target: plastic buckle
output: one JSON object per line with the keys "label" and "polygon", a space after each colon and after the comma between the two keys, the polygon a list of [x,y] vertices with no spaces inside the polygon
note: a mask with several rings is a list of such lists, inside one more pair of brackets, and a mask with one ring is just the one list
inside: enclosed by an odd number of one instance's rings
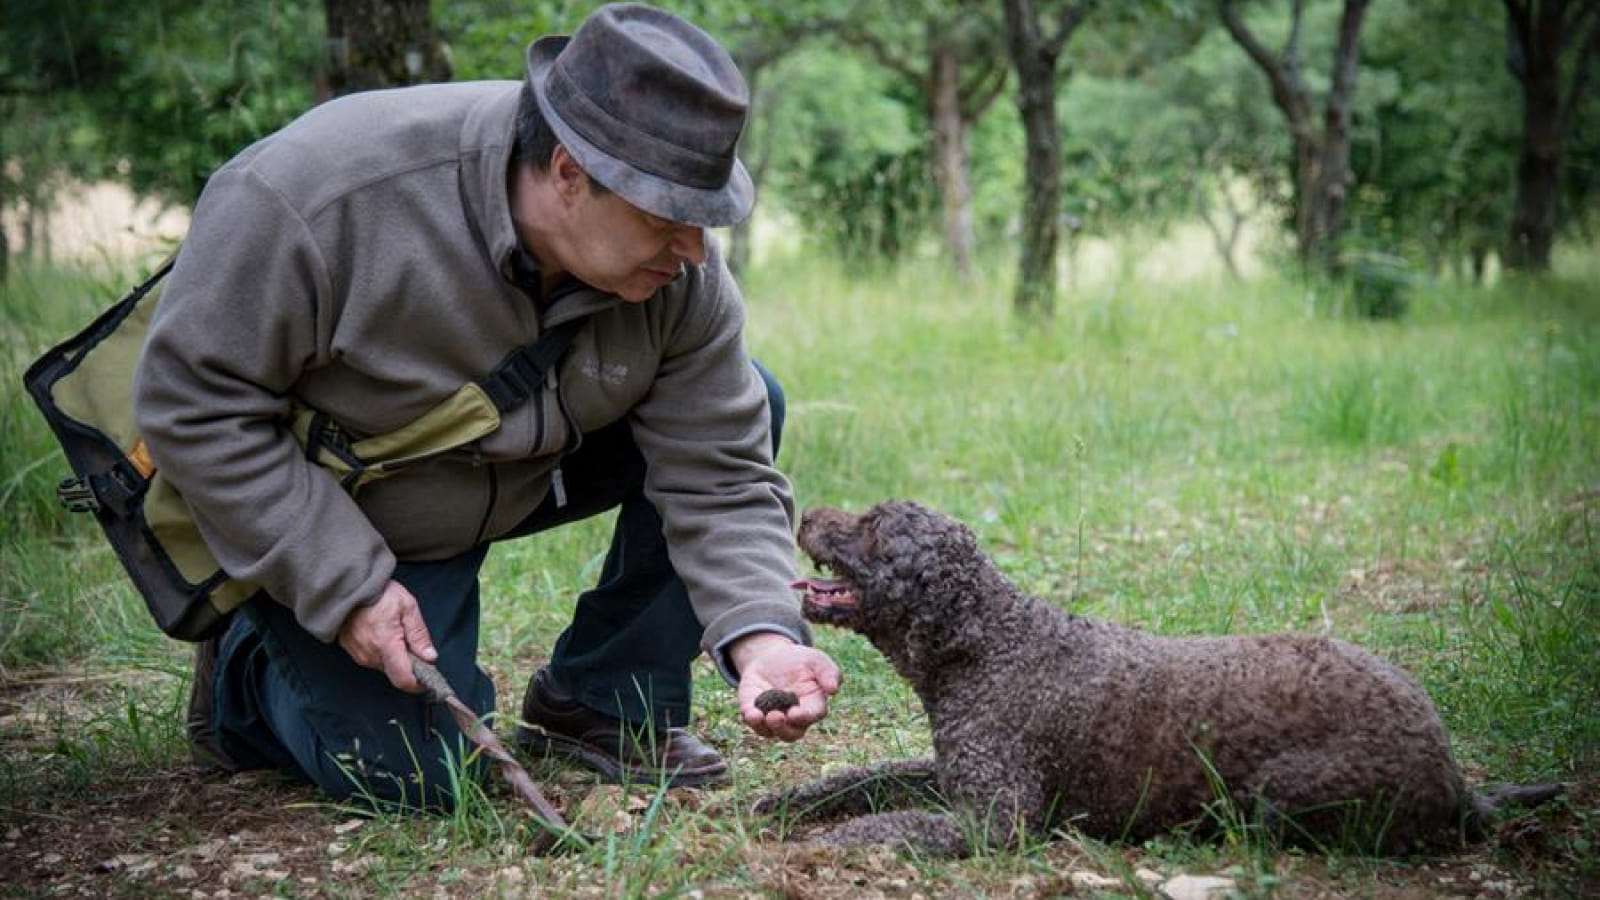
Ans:
{"label": "plastic buckle", "polygon": [[82,478],[67,478],[59,482],[56,489],[58,500],[67,511],[75,513],[96,512],[102,506],[87,481]]}

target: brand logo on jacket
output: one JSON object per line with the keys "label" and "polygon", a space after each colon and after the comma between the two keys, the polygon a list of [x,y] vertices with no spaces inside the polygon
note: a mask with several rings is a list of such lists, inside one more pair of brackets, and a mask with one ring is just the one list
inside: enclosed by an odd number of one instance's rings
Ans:
{"label": "brand logo on jacket", "polygon": [[583,359],[580,363],[580,371],[590,379],[612,385],[620,385],[625,382],[630,370],[627,364],[613,362],[603,363],[592,357]]}

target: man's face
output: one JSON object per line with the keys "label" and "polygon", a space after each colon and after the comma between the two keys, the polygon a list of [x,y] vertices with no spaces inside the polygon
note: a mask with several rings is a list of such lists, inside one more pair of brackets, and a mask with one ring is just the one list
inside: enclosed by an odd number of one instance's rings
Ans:
{"label": "man's face", "polygon": [[642,302],[680,274],[683,264],[700,264],[706,257],[704,229],[696,226],[670,222],[642,210],[613,193],[595,194],[586,187],[571,209],[572,238],[564,269],[587,284],[618,295],[628,302]]}

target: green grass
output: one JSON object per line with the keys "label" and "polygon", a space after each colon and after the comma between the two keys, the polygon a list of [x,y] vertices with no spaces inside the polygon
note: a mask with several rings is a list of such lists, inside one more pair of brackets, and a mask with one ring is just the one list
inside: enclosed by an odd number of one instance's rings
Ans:
{"label": "green grass", "polygon": [[[1448,283],[1420,287],[1400,322],[1371,322],[1326,311],[1331,306],[1293,283],[1107,284],[1064,297],[1054,321],[1016,328],[1001,281],[965,285],[918,266],[864,276],[812,259],[775,260],[745,280],[752,351],[783,380],[791,403],[782,459],[802,504],[860,508],[889,497],[913,497],[967,521],[1002,567],[1028,590],[1069,608],[1170,634],[1317,631],[1360,642],[1412,669],[1435,697],[1475,780],[1569,780],[1583,789],[1552,812],[1543,857],[1487,856],[1537,892],[1559,893],[1600,880],[1593,844],[1600,822],[1600,268],[1591,249],[1566,256],[1557,277],[1484,288]],[[47,795],[77,796],[181,766],[185,650],[157,636],[91,525],[55,511],[51,488],[64,469],[17,382],[25,362],[112,297],[105,279],[24,268],[0,294],[6,364],[0,499],[0,694],[39,713],[0,727],[0,827],[38,813]],[[749,855],[761,825],[744,811],[764,788],[846,765],[928,753],[926,724],[912,694],[867,644],[830,631],[818,638],[848,674],[832,716],[799,745],[766,745],[747,737],[710,667],[696,667],[701,731],[734,759],[737,785],[699,800],[647,793],[618,815],[634,826],[579,854],[532,861],[519,852],[529,827],[495,789],[446,819],[381,816],[342,842],[370,859],[359,894],[406,895],[422,877],[443,890],[494,887],[568,895],[599,885],[599,896],[780,895],[782,881],[812,864]],[[882,889],[897,878],[936,894],[1007,894],[1021,878],[1048,888],[1065,867],[1086,867],[1137,886],[1136,870],[1230,872],[1254,895],[1298,896],[1297,879],[1338,893],[1379,894],[1386,883],[1435,884],[1413,867],[1340,853],[1313,861],[1257,845],[1242,825],[1235,840],[1195,845],[1179,836],[1128,849],[1079,839],[1021,848],[957,864],[887,857],[842,863],[833,876]],[[601,562],[610,522],[597,521],[494,549],[485,573],[483,657],[510,709]],[[27,687],[52,673],[133,675],[58,702]],[[336,824],[340,811],[316,806],[302,814]]]}

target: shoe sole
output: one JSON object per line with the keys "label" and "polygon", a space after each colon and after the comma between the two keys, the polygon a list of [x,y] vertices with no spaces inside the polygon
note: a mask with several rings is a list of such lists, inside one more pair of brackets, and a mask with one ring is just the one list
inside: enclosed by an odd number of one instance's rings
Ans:
{"label": "shoe sole", "polygon": [[518,727],[515,738],[517,748],[531,755],[568,762],[596,772],[603,782],[633,786],[652,786],[661,784],[664,778],[667,788],[722,786],[729,781],[726,763],[697,770],[679,768],[672,771],[630,768],[614,757],[598,751],[584,743],[528,727]]}

